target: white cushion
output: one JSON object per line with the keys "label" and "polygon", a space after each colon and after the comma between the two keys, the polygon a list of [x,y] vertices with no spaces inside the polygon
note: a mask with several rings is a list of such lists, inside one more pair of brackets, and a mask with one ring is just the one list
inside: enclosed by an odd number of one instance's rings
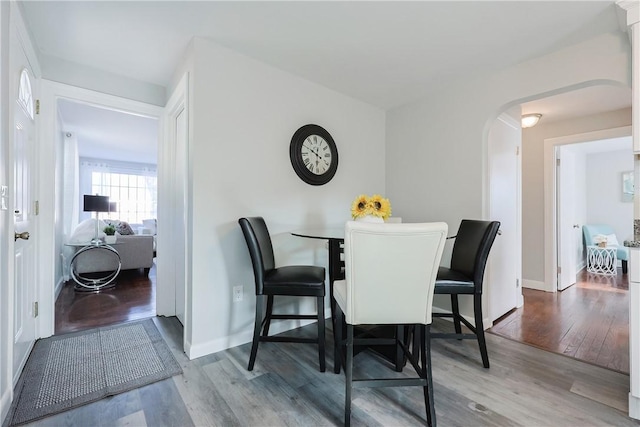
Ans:
{"label": "white cushion", "polygon": [[615,234],[609,234],[605,236],[607,240],[607,246],[619,246],[619,243]]}
{"label": "white cushion", "polygon": [[144,219],[143,221],[142,219],[143,227],[149,230],[151,235],[156,235],[157,233],[157,220],[155,219]]}
{"label": "white cushion", "polygon": [[[96,231],[95,226],[95,219],[92,218],[82,221],[76,228],[73,232],[69,240],[69,243],[89,243],[95,236]],[[103,230],[107,225],[101,220],[99,220],[98,225],[98,234],[97,238],[102,240],[105,236]]]}

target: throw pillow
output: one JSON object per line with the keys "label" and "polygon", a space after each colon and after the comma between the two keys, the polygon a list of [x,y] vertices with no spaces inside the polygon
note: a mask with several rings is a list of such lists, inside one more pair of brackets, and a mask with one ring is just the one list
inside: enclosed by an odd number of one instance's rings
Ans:
{"label": "throw pillow", "polygon": [[[83,221],[76,227],[69,239],[69,243],[87,243],[91,241],[95,236],[95,219],[91,218]],[[98,234],[97,238],[100,239],[104,238],[105,234],[102,230],[103,230],[106,225],[101,219],[98,224]]]}
{"label": "throw pillow", "polygon": [[619,246],[619,243],[615,234],[610,234],[606,235],[607,246]]}
{"label": "throw pillow", "polygon": [[116,227],[116,231],[121,235],[131,235],[135,234],[133,230],[130,225],[126,222],[124,221],[120,221],[118,225]]}

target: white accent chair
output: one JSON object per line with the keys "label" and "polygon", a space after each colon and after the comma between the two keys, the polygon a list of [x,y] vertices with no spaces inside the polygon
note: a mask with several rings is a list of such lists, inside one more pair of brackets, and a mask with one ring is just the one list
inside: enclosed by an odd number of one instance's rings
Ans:
{"label": "white accent chair", "polygon": [[[447,223],[395,224],[378,224],[349,221],[345,228],[345,279],[334,282],[334,296],[337,304],[336,339],[339,356],[337,363],[344,363],[346,379],[345,406],[345,425],[350,425],[352,387],[423,386],[428,425],[436,425],[431,367],[429,328],[432,321],[432,306],[436,276],[441,258],[448,229]],[[354,345],[391,345],[400,347],[419,376],[410,378],[353,379]],[[354,337],[354,325],[396,325],[396,337],[389,339]],[[405,325],[411,326],[416,325],[419,332],[420,355],[412,354],[407,343],[403,342],[403,329]],[[343,343],[343,324],[346,320],[346,338]],[[346,358],[343,352],[343,345],[346,349]]]}

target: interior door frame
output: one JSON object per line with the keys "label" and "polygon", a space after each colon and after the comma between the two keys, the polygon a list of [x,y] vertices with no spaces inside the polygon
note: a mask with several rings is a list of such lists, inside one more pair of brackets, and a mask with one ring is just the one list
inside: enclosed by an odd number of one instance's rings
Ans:
{"label": "interior door frame", "polygon": [[542,291],[557,292],[557,275],[558,263],[557,258],[558,254],[557,247],[557,196],[556,147],[571,144],[588,142],[598,140],[632,136],[632,126],[619,127],[553,138],[544,139],[544,225],[545,279]]}
{"label": "interior door frame", "polygon": [[[41,338],[53,335],[55,320],[55,262],[60,258],[57,254],[61,248],[56,247],[56,222],[55,218],[56,206],[55,196],[56,192],[56,132],[62,132],[58,127],[57,114],[57,99],[68,99],[75,102],[84,103],[127,113],[146,116],[157,119],[159,124],[158,139],[158,151],[163,149],[164,140],[161,125],[163,107],[77,87],[53,81],[42,79],[41,84],[41,118],[39,126],[39,149],[40,178],[38,184],[38,191],[40,195],[40,214],[39,219],[41,234],[39,242],[39,257],[42,263],[39,285],[40,317],[39,329]],[[158,168],[158,177],[169,172],[162,170],[159,163]],[[157,277],[160,284],[160,277]]]}
{"label": "interior door frame", "polygon": [[[190,286],[190,271],[187,267],[190,263],[188,224],[191,212],[188,195],[190,178],[189,155],[189,138],[191,134],[189,114],[189,73],[186,72],[175,87],[164,109],[162,129],[164,133],[164,142],[163,149],[159,151],[158,166],[175,172],[170,174],[162,174],[159,184],[159,200],[166,200],[158,209],[158,226],[162,231],[158,236],[158,253],[165,257],[158,267],[157,274],[162,277],[162,286],[158,289],[156,309],[159,315],[172,316],[182,314],[184,323],[183,348],[188,354],[191,333]],[[183,130],[181,146],[177,133],[176,119],[182,112],[186,116],[186,125]],[[179,286],[184,286],[184,306],[178,308],[176,295]]]}

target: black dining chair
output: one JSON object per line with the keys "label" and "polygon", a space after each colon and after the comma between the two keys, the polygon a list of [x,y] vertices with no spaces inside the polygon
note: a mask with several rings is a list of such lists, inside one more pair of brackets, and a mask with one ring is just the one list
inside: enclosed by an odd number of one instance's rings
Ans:
{"label": "black dining chair", "polygon": [[[285,342],[314,343],[318,344],[320,372],[325,372],[325,323],[324,308],[325,286],[325,269],[321,267],[303,265],[276,267],[271,239],[265,222],[262,217],[239,218],[239,224],[242,230],[251,257],[255,281],[256,299],[256,311],[252,345],[248,367],[249,371],[253,370],[257,353],[259,342]],[[273,319],[317,319],[317,338],[308,338],[281,336],[268,336],[270,324]],[[273,308],[274,296],[316,297],[317,315],[291,314],[273,314]]]}
{"label": "black dining chair", "polygon": [[[430,338],[467,339],[477,339],[479,345],[483,366],[489,368],[489,361],[484,333],[482,305],[483,278],[489,253],[500,227],[500,222],[463,219],[458,230],[454,243],[450,267],[439,267],[435,285],[435,294],[449,294],[451,298],[451,313],[433,313],[433,317],[448,317],[453,318],[455,333],[432,333]],[[473,295],[475,326],[460,315],[458,295]],[[471,330],[470,334],[462,333],[461,328],[461,323]]]}

